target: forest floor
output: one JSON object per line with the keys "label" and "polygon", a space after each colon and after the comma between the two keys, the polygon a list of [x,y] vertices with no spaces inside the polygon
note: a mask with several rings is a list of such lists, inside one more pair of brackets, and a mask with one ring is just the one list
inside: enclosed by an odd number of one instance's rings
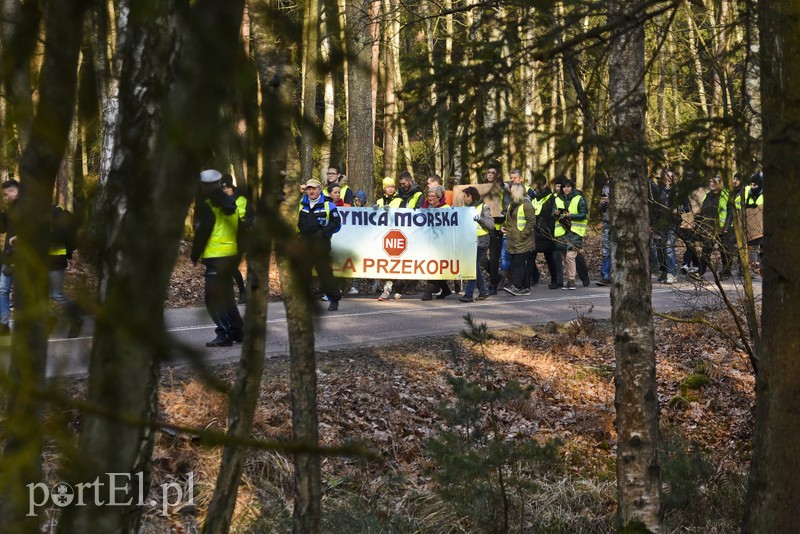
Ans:
{"label": "forest floor", "polygon": [[[510,532],[613,532],[616,495],[616,435],[614,427],[614,348],[610,322],[593,320],[590,310],[569,323],[492,331],[492,339],[479,346],[459,335],[390,344],[383,347],[318,353],[318,397],[320,440],[326,447],[357,440],[375,454],[375,458],[323,457],[323,531],[332,533],[415,532],[494,532],[505,522]],[[658,399],[660,407],[661,461],[666,532],[718,533],[739,531],[753,431],[754,378],[747,357],[710,328],[694,324],[677,324],[656,318]],[[146,512],[144,532],[189,532],[202,522],[213,492],[222,450],[205,446],[192,436],[157,433],[151,498],[158,503]],[[232,532],[289,532],[291,528],[293,474],[291,455],[251,450],[244,467]],[[226,428],[227,398],[185,367],[164,370],[160,394],[161,415],[169,423],[224,432]],[[254,438],[282,441],[291,439],[291,400],[288,356],[267,359],[253,431]],[[176,268],[167,306],[199,305],[202,298],[202,270],[186,260],[185,251]],[[161,484],[176,483],[187,492],[190,473],[194,504],[170,506],[167,516],[162,515]],[[212,370],[227,384],[236,380],[235,363]],[[726,313],[708,314],[726,328],[733,327]],[[599,260],[595,245],[588,261],[595,274]],[[281,295],[277,275],[273,270],[274,296]],[[81,396],[85,385],[77,382],[72,392]]]}

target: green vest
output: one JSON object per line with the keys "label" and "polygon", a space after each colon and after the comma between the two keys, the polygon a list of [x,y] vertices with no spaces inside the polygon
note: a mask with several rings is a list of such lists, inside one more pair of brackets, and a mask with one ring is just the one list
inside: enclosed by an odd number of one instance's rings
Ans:
{"label": "green vest", "polygon": [[237,205],[237,211],[229,215],[223,214],[220,208],[215,206],[207,198],[206,203],[212,211],[215,218],[215,222],[212,231],[201,258],[212,258],[236,256],[238,252],[237,240],[238,222],[239,224],[238,202]]}
{"label": "green vest", "polygon": [[[586,236],[587,228],[586,221],[579,221],[571,220],[571,231],[572,231],[582,237]],[[581,195],[575,195],[571,200],[568,210],[570,214],[577,213]],[[555,226],[554,236],[559,237],[565,235],[566,231],[559,221],[556,221]],[[562,197],[558,196],[555,201],[556,208],[561,209],[565,209],[564,201]]]}
{"label": "green vest", "polygon": [[[388,207],[393,208],[401,207],[400,206],[403,201],[401,197],[397,196],[394,196],[390,202],[389,201]],[[376,204],[379,206],[383,207],[384,205],[384,200],[385,199],[381,198],[377,200]]]}
{"label": "green vest", "polygon": [[412,205],[416,206],[418,204],[419,200],[422,195],[422,191],[418,191],[412,195],[409,199],[405,206],[410,207],[408,206]]}
{"label": "green vest", "polygon": [[[484,228],[480,223],[477,223],[477,234],[480,238],[480,236],[488,235],[489,231]],[[484,205],[484,202],[480,202],[474,206],[474,208],[478,217],[482,217],[482,213]]]}
{"label": "green vest", "polygon": [[553,193],[549,193],[547,196],[541,199],[534,198],[532,202],[535,211],[535,215],[538,217],[541,213],[541,211],[545,203],[549,200]]}
{"label": "green vest", "polygon": [[753,199],[750,195],[751,187],[747,186],[745,189],[745,195],[744,193],[745,201],[745,206],[759,206],[763,205],[764,200],[764,196],[763,192],[757,197],[759,198]]}
{"label": "green vest", "polygon": [[[729,195],[728,191],[722,189],[719,196],[718,207],[718,224],[719,228],[724,228],[727,217]],[[705,195],[704,198],[705,201]]]}
{"label": "green vest", "polygon": [[244,219],[246,216],[247,199],[243,196],[239,196],[236,200],[236,207],[237,215],[239,219]]}
{"label": "green vest", "polygon": [[526,225],[526,221],[524,211],[524,203],[521,203],[517,210],[516,215],[516,226],[519,231],[523,231]]}

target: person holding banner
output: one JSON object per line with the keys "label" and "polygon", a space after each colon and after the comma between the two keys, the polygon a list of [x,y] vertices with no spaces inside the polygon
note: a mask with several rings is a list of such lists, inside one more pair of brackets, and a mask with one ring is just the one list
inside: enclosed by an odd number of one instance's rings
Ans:
{"label": "person holding banner", "polygon": [[[440,300],[445,298],[453,293],[446,280],[431,280],[426,283],[426,287],[423,293],[421,300],[425,301],[432,300],[434,295]],[[434,208],[450,208],[445,199],[445,188],[439,185],[435,185],[429,188],[425,201],[423,205],[423,209]]]}
{"label": "person holding banner", "polygon": [[390,177],[385,177],[382,182],[384,195],[377,199],[375,207],[401,207],[403,200],[396,192],[396,184],[394,179]]}
{"label": "person holding banner", "polygon": [[487,298],[489,294],[481,269],[481,263],[489,247],[490,239],[490,232],[495,229],[494,222],[490,208],[481,200],[480,195],[475,187],[471,186],[463,190],[464,203],[466,206],[471,207],[475,210],[474,221],[476,222],[477,238],[476,273],[476,280],[469,280],[464,289],[464,295],[458,299],[461,302],[473,302],[473,294],[477,284],[479,294],[476,300],[483,300]]}
{"label": "person holding banner", "polygon": [[308,247],[308,253],[303,256],[304,263],[301,268],[300,276],[306,279],[306,286],[310,288],[312,269],[316,269],[318,275],[329,304],[328,311],[337,311],[342,294],[335,280],[331,265],[331,237],[341,229],[341,219],[338,211],[331,199],[322,195],[321,190],[321,184],[318,180],[312,179],[306,182],[305,194],[301,200],[299,207],[297,228],[301,238],[305,240]]}

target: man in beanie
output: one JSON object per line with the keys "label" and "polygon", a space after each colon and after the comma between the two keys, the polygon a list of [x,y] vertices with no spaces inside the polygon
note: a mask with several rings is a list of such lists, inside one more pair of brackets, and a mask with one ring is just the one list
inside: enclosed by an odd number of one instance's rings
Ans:
{"label": "man in beanie", "polygon": [[228,195],[222,189],[222,174],[212,168],[199,173],[203,193],[195,209],[195,233],[191,254],[191,261],[196,264],[200,260],[205,266],[205,304],[208,312],[216,326],[215,330],[216,338],[206,343],[206,347],[230,347],[234,342],[241,343],[243,334],[243,322],[235,302],[233,288],[231,282],[234,270],[238,269],[239,255],[238,235],[240,219],[236,203],[236,197]]}
{"label": "man in beanie", "polygon": [[308,247],[308,251],[302,258],[304,262],[301,268],[301,276],[305,278],[306,286],[310,288],[312,269],[316,269],[324,292],[329,302],[328,311],[337,311],[342,294],[333,275],[331,264],[331,237],[341,229],[341,219],[338,211],[331,199],[322,195],[321,183],[317,180],[311,179],[306,184],[305,193],[300,202],[297,227],[300,235],[305,241]]}

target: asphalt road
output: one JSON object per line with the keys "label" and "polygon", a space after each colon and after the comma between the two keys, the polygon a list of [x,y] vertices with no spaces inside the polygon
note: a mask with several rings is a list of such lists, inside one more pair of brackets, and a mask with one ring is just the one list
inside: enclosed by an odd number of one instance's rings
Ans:
{"label": "asphalt road", "polygon": [[[399,300],[380,302],[374,297],[362,296],[342,299],[339,312],[322,312],[316,321],[316,346],[319,351],[384,344],[388,341],[418,338],[458,333],[464,328],[463,315],[470,312],[478,322],[486,322],[490,328],[508,328],[517,325],[530,325],[569,321],[582,314],[598,319],[608,318],[611,312],[610,289],[595,286],[581,287],[574,291],[550,290],[545,286],[534,287],[530,296],[516,297],[504,292],[483,301],[460,303],[456,294],[445,299],[423,302],[418,296],[406,296]],[[239,356],[239,347],[206,349],[205,343],[214,337],[213,326],[204,308],[166,309],[165,316],[170,333],[178,342],[203,353],[209,363],[234,361]],[[88,320],[83,330],[87,337],[68,339],[55,337],[50,340],[48,352],[48,376],[69,376],[85,374],[88,367],[92,325]],[[652,298],[654,310],[666,312],[696,307],[719,307],[719,301],[708,283],[703,290],[690,283],[685,282],[670,286],[654,283]],[[281,302],[271,302],[268,307],[267,356],[288,353],[285,311]],[[0,357],[8,355],[8,337],[0,342]],[[320,302],[320,309],[324,310],[328,303]],[[174,366],[183,363],[179,360],[170,362]],[[729,283],[726,287],[734,290],[734,285]],[[756,284],[756,291],[760,293],[760,284]]]}

